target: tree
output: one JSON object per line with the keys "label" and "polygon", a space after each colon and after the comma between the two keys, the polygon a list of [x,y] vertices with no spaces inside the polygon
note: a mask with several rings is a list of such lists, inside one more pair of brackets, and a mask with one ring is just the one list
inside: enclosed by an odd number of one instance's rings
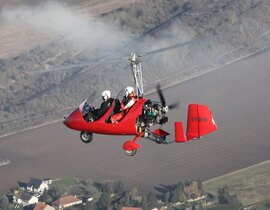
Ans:
{"label": "tree", "polygon": [[110,195],[113,191],[113,187],[111,182],[107,182],[107,184],[106,182],[103,188],[103,191],[109,193]]}
{"label": "tree", "polygon": [[6,195],[2,195],[1,197],[0,195],[0,207],[2,207],[2,208],[8,205],[9,205],[9,200],[7,196]]}
{"label": "tree", "polygon": [[166,192],[164,196],[164,201],[168,207],[169,204],[170,196],[170,192]]}
{"label": "tree", "polygon": [[48,191],[48,195],[54,200],[58,199],[59,197],[60,199],[61,194],[59,188],[55,187],[54,187]]}
{"label": "tree", "polygon": [[185,195],[182,190],[176,189],[175,189],[172,194],[171,198],[171,202],[175,203],[178,202],[185,202],[187,199]]}
{"label": "tree", "polygon": [[124,195],[121,200],[120,203],[124,206],[129,206],[130,204],[130,202],[131,198],[130,200],[130,195],[128,191],[127,190],[124,194]]}
{"label": "tree", "polygon": [[100,197],[97,204],[98,208],[98,209],[102,210],[106,210],[111,204],[111,200],[110,195],[108,192],[103,192]]}
{"label": "tree", "polygon": [[238,200],[236,195],[230,195],[229,192],[228,187],[226,185],[222,188],[219,188],[218,191],[217,195],[218,201],[221,204],[240,204],[240,202]]}
{"label": "tree", "polygon": [[198,190],[202,192],[203,192],[203,187],[202,182],[199,178],[197,181]]}
{"label": "tree", "polygon": [[143,196],[142,200],[141,207],[143,210],[149,210],[148,205],[147,199],[146,196]]}
{"label": "tree", "polygon": [[126,188],[125,190],[125,186],[123,182],[121,181],[119,181],[115,183],[113,189],[114,193],[119,194],[123,193],[124,191],[125,193]]}
{"label": "tree", "polygon": [[180,202],[179,201],[180,194],[179,190],[175,189],[172,194],[171,198],[171,202],[174,203]]}
{"label": "tree", "polygon": [[[180,190],[183,190],[184,189],[184,185],[182,181],[179,181],[177,184],[176,188]],[[186,180],[186,182],[187,182],[187,181]]]}
{"label": "tree", "polygon": [[157,201],[155,193],[152,191],[150,191],[147,196],[147,200],[148,206],[149,208],[153,208],[157,207]]}
{"label": "tree", "polygon": [[43,193],[40,197],[39,200],[43,202],[47,202],[46,201],[48,198],[48,191],[46,190],[45,189]]}
{"label": "tree", "polygon": [[204,210],[204,208],[201,201],[200,203],[199,201],[199,208],[198,209],[200,210]]}
{"label": "tree", "polygon": [[135,199],[138,194],[138,191],[136,187],[133,188],[129,191],[130,197],[132,200]]}
{"label": "tree", "polygon": [[84,210],[98,210],[96,202],[87,202],[84,208],[86,209]]}

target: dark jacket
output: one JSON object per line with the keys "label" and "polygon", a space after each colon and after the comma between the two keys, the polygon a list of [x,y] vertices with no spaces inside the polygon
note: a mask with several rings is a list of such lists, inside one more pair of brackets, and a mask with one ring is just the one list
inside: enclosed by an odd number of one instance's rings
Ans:
{"label": "dark jacket", "polygon": [[97,109],[92,112],[94,120],[96,120],[103,116],[107,110],[108,110],[112,103],[114,99],[112,98],[111,98],[106,101],[102,102],[102,104],[101,104],[99,109]]}

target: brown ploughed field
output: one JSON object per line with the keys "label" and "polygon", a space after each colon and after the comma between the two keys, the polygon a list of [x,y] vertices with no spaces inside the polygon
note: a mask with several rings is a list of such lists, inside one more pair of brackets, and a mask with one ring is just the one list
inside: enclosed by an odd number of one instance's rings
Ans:
{"label": "brown ploughed field", "polygon": [[[171,133],[169,140],[174,141],[174,121],[186,121],[187,104],[192,103],[198,103],[207,104],[212,109],[215,120],[219,127],[218,131],[199,140],[195,140],[184,144],[176,144],[160,145],[141,138],[138,142],[142,147],[133,158],[125,156],[122,150],[122,144],[133,137],[127,137],[95,135],[92,143],[88,145],[81,143],[78,132],[67,129],[62,123],[57,123],[0,139],[0,158],[12,160],[11,164],[0,167],[0,191],[16,186],[17,181],[28,181],[31,177],[42,178],[49,177],[54,178],[66,176],[74,176],[84,178],[90,178],[94,181],[103,181],[109,179],[120,179],[130,186],[136,186],[142,190],[148,190],[154,187],[161,187],[181,181],[199,178],[204,180],[218,176],[270,159],[270,73],[269,69],[270,63],[270,50],[224,67],[218,70],[163,90],[168,103],[180,100],[181,104],[181,111],[174,110],[169,113],[170,122],[163,128]],[[157,93],[148,96],[157,100]]]}

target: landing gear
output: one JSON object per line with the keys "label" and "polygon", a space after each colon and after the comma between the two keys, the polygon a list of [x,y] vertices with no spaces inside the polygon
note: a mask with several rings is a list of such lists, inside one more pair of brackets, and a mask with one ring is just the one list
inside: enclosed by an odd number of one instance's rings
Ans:
{"label": "landing gear", "polygon": [[133,149],[135,150],[124,150],[124,153],[128,156],[133,156],[137,153],[137,149]]}
{"label": "landing gear", "polygon": [[89,132],[82,131],[80,134],[81,141],[84,143],[88,143],[92,142],[93,138],[93,134]]}
{"label": "landing gear", "polygon": [[165,140],[160,138],[156,137],[154,141],[158,144],[164,144]]}

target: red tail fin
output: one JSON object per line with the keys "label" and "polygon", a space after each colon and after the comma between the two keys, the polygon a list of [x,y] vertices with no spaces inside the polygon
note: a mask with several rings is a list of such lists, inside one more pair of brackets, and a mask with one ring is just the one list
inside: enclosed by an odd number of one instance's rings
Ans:
{"label": "red tail fin", "polygon": [[195,138],[199,138],[203,136],[216,130],[217,130],[217,127],[213,119],[212,114],[212,113],[206,105],[192,104],[190,104],[189,107],[188,111],[187,130],[187,140],[190,140]]}

